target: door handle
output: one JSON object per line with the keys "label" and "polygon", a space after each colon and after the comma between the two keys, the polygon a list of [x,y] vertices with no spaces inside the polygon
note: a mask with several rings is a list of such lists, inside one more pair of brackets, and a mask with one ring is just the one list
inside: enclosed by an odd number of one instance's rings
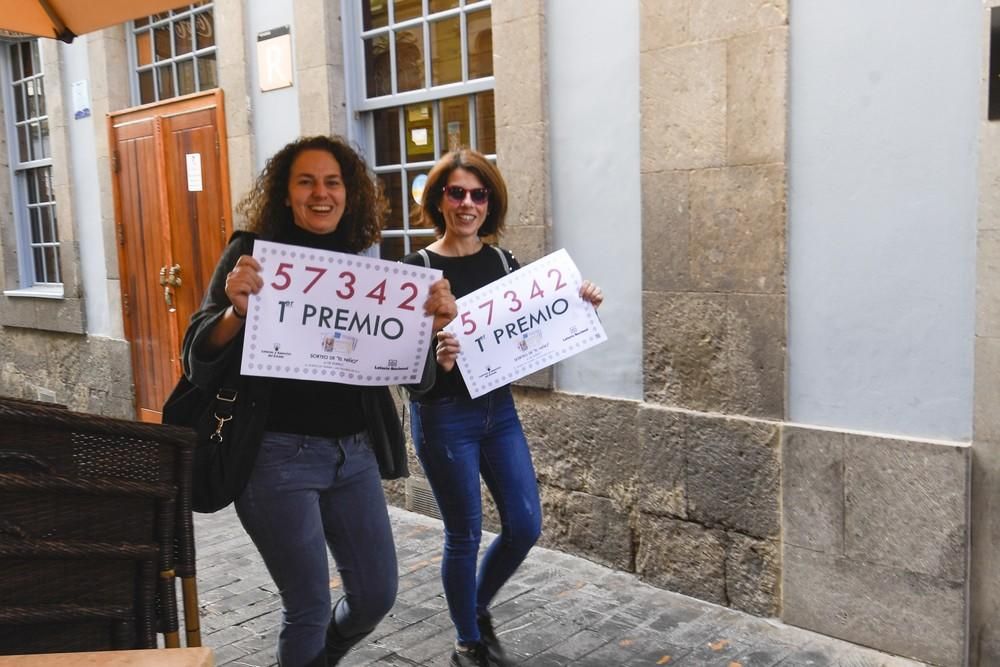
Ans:
{"label": "door handle", "polygon": [[164,300],[170,313],[176,312],[176,307],[173,300],[173,293],[172,288],[180,287],[182,283],[181,276],[181,268],[179,264],[175,264],[169,268],[166,266],[161,266],[159,273],[159,283],[164,289]]}

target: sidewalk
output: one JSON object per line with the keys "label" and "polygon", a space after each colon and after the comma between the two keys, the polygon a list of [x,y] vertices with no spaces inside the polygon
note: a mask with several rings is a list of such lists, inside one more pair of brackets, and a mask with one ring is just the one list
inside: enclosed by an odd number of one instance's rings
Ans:
{"label": "sidewalk", "polygon": [[[529,667],[669,665],[673,667],[899,667],[923,665],[648,586],[631,576],[562,553],[536,548],[493,606],[498,634],[505,646]],[[197,515],[198,575],[204,645],[213,648],[217,665],[265,667],[275,666],[274,649],[281,613],[274,586],[231,507],[214,515]],[[442,541],[440,521],[390,507],[400,566],[400,587],[396,605],[372,635],[340,664],[349,667],[364,665],[405,666],[447,666],[454,635],[438,579]],[[330,584],[335,590],[340,584],[333,569]]]}

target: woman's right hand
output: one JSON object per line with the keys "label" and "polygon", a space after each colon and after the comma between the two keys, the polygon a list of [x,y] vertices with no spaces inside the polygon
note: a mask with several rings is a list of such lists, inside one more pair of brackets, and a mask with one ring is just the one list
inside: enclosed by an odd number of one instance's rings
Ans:
{"label": "woman's right hand", "polygon": [[451,333],[446,331],[441,331],[437,333],[436,359],[438,364],[445,372],[449,372],[454,368],[460,349],[460,345],[457,338]]}
{"label": "woman's right hand", "polygon": [[235,312],[234,314],[244,320],[247,314],[250,294],[257,294],[263,286],[263,280],[261,276],[262,267],[251,255],[243,255],[238,258],[235,266],[227,275],[225,286],[225,292]]}

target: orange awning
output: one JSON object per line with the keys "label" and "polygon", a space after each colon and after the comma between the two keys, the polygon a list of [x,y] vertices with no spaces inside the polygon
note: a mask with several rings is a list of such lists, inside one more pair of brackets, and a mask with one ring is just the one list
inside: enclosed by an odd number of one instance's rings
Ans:
{"label": "orange awning", "polygon": [[7,31],[15,33],[60,39],[68,43],[72,41],[75,36],[138,18],[191,4],[169,0],[0,0],[0,32]]}

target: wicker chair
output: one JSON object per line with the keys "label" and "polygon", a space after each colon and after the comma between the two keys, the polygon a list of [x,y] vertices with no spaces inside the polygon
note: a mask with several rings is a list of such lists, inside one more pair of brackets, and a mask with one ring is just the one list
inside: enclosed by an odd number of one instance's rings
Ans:
{"label": "wicker chair", "polygon": [[[193,439],[187,430],[83,414],[48,405],[0,398],[0,654],[56,652],[156,647],[156,630],[163,632],[166,646],[178,646],[178,618],[174,584],[175,571],[194,579],[194,543],[190,501],[190,471]],[[196,592],[187,613],[188,645],[200,645]]]}

